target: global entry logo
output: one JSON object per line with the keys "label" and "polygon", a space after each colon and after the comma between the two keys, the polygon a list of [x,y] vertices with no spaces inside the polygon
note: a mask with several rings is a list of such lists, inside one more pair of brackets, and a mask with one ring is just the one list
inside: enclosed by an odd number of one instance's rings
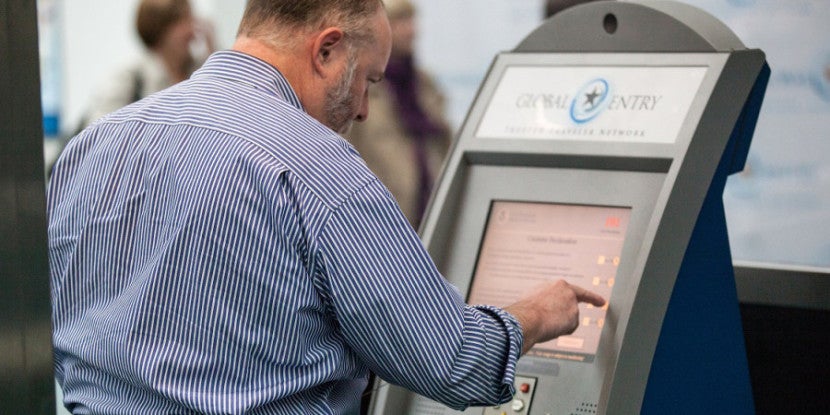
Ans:
{"label": "global entry logo", "polygon": [[601,113],[608,105],[611,100],[611,96],[609,84],[605,79],[597,78],[585,84],[577,93],[571,103],[570,110],[570,116],[573,121],[578,124],[583,124],[589,122]]}

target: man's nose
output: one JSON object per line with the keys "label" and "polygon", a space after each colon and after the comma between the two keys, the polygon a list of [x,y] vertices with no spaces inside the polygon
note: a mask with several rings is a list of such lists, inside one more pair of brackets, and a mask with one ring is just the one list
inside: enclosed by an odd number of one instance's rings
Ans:
{"label": "man's nose", "polygon": [[358,113],[356,114],[355,121],[362,122],[366,120],[368,116],[368,101],[369,103],[368,94],[368,89],[362,97],[361,102]]}

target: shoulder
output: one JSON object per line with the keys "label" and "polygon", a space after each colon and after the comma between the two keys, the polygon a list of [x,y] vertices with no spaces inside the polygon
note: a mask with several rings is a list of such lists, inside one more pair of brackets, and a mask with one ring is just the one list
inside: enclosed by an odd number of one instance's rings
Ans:
{"label": "shoulder", "polygon": [[[356,151],[346,140],[298,108],[277,96],[260,90],[219,82],[209,85],[188,81],[181,86],[170,89],[170,102],[178,102],[188,123],[194,123],[210,129],[219,129],[238,139],[258,148],[260,153],[279,162],[295,179],[300,181],[326,205],[337,206],[356,191],[372,181],[374,177]],[[180,102],[193,102],[185,106]],[[191,107],[196,109],[190,115]]]}

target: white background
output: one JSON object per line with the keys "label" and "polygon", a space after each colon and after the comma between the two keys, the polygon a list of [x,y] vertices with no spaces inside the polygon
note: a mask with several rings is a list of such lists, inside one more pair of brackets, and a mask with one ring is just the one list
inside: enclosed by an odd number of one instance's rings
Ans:
{"label": "white background", "polygon": [[[60,8],[62,18],[63,92],[62,131],[70,131],[75,127],[95,88],[99,86],[102,80],[140,53],[142,45],[136,33],[134,18],[138,0],[63,0]],[[231,47],[244,6],[245,0],[190,0],[196,15],[213,21],[218,49]]]}

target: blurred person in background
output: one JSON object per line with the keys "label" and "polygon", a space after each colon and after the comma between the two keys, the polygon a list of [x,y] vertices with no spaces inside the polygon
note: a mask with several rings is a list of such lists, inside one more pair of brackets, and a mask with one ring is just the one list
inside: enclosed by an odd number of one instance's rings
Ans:
{"label": "blurred person in background", "polygon": [[[93,96],[89,108],[80,123],[80,129],[104,115],[186,79],[196,70],[215,49],[212,28],[207,22],[196,21],[189,0],[141,0],[136,11],[136,29],[144,48],[143,53],[133,62],[113,74]],[[198,56],[194,56],[193,50],[198,45],[202,49]]]}
{"label": "blurred person in background", "polygon": [[418,66],[414,53],[414,43],[416,36],[416,9],[410,0],[384,0],[392,31],[392,52],[386,71],[384,84],[370,90],[369,111],[370,116],[365,122],[354,125],[346,137],[358,151],[369,167],[388,188],[395,198],[412,226],[417,229],[434,185],[451,143],[451,129],[445,117],[444,98],[435,81]]}

